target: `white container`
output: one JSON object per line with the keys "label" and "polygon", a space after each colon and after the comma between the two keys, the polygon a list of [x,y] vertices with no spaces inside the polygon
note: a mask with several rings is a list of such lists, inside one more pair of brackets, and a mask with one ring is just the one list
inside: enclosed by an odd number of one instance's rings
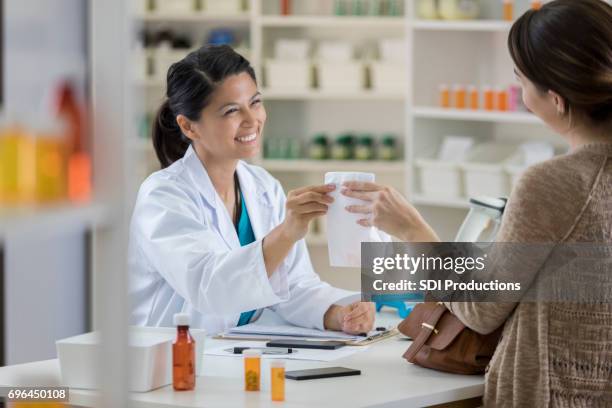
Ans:
{"label": "white container", "polygon": [[161,14],[187,14],[191,13],[195,11],[195,0],[154,0],[154,12]]}
{"label": "white container", "polygon": [[505,169],[505,165],[516,151],[516,145],[496,143],[487,143],[476,146],[470,153],[467,160],[460,165],[464,172],[465,186],[465,192],[468,197],[486,196],[499,198],[508,196],[511,190]]}
{"label": "white container", "polygon": [[403,64],[393,62],[379,61],[370,63],[370,70],[371,86],[373,90],[392,92],[390,91],[403,92],[407,87],[407,80],[408,76],[407,71],[407,67]]}
{"label": "white container", "polygon": [[310,61],[281,60],[269,59],[266,63],[266,85],[269,89],[289,91],[305,91],[312,88],[313,78],[312,66]]}
{"label": "white container", "polygon": [[[146,392],[172,383],[172,343],[176,335],[176,328],[159,328],[131,327],[128,351],[130,368],[129,389],[134,392]],[[60,367],[62,385],[72,388],[89,389],[95,389],[99,387],[99,382],[97,376],[99,364],[99,333],[94,332],[84,334],[57,341],[56,346]],[[205,331],[197,329],[189,329],[196,342],[196,375],[201,375],[204,351]]]}
{"label": "white container", "polygon": [[416,160],[420,184],[420,189],[423,195],[430,197],[440,197],[453,199],[463,197],[463,181],[459,163],[455,163],[426,158],[420,158]]}
{"label": "white container", "polygon": [[317,59],[321,61],[339,63],[351,62],[355,56],[354,46],[350,42],[344,41],[321,41],[318,46],[317,53]]}
{"label": "white container", "polygon": [[319,62],[317,65],[318,88],[323,92],[357,92],[365,89],[365,82],[366,74],[365,65],[361,62],[354,61],[341,63],[329,62]]}
{"label": "white container", "polygon": [[240,14],[243,10],[243,5],[242,0],[204,0],[204,4],[203,11],[208,14]]}
{"label": "white container", "polygon": [[307,60],[309,57],[311,46],[311,41],[304,39],[280,39],[275,42],[274,49],[274,56],[276,60]]}
{"label": "white container", "polygon": [[183,49],[172,49],[165,47],[159,47],[154,49],[152,55],[152,70],[154,78],[161,81],[165,81],[167,77],[167,73],[171,65],[183,59],[191,50]]}

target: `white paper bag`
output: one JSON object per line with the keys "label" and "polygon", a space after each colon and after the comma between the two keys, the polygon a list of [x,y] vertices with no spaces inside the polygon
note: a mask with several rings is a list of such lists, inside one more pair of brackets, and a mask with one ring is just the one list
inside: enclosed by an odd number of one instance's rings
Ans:
{"label": "white paper bag", "polygon": [[363,214],[353,214],[348,212],[345,207],[351,205],[361,205],[365,203],[361,200],[347,197],[340,193],[343,183],[349,181],[358,181],[375,182],[375,175],[371,173],[349,172],[330,172],[325,174],[325,184],[336,184],[336,189],[330,194],[335,200],[329,207],[326,218],[327,230],[327,236],[330,265],[336,267],[361,267],[361,242],[390,242],[391,238],[385,233],[374,227],[364,227],[356,223],[360,219],[369,217]]}

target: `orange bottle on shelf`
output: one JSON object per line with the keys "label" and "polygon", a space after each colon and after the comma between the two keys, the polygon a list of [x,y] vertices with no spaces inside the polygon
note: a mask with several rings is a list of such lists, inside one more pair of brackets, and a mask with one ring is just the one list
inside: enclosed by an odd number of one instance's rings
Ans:
{"label": "orange bottle on shelf", "polygon": [[439,99],[440,107],[445,108],[450,108],[451,103],[450,98],[450,91],[448,86],[443,84],[439,86]]}
{"label": "orange bottle on shelf", "polygon": [[34,197],[35,181],[35,148],[33,136],[27,132],[15,123],[8,121],[0,125],[0,205],[14,205],[18,203],[33,201]]}
{"label": "orange bottle on shelf", "polygon": [[243,351],[244,363],[244,371],[245,391],[260,391],[261,369],[261,351],[253,349],[248,349]]}
{"label": "orange bottle on shelf", "polygon": [[35,126],[34,132],[35,154],[35,198],[38,203],[46,203],[63,200],[67,195],[67,168],[68,150],[64,127],[63,123],[57,122],[43,122]]}
{"label": "orange bottle on shelf", "polygon": [[454,93],[455,107],[458,109],[465,109],[467,105],[467,96],[465,87],[461,85],[456,85],[454,88]]}
{"label": "orange bottle on shelf", "polygon": [[531,0],[531,8],[535,10],[539,10],[542,6],[542,1],[540,0]]}
{"label": "orange bottle on shelf", "polygon": [[514,0],[503,0],[503,19],[506,21],[513,21],[514,17]]}
{"label": "orange bottle on shelf", "polygon": [[468,89],[469,98],[470,104],[470,109],[474,110],[478,110],[480,107],[479,98],[480,100],[480,95],[478,89],[474,86],[470,86]]}
{"label": "orange bottle on shelf", "polygon": [[497,110],[502,111],[507,111],[508,109],[508,91],[505,89],[498,88],[496,92],[497,104]]}
{"label": "orange bottle on shelf", "polygon": [[483,89],[484,109],[488,111],[493,111],[495,108],[495,94],[493,90],[489,87],[483,87]]}
{"label": "orange bottle on shelf", "polygon": [[182,391],[193,390],[195,387],[195,374],[196,370],[195,349],[195,341],[189,333],[190,315],[183,313],[178,313],[174,315],[174,323],[177,328],[177,336],[173,344],[173,388],[177,391]]}
{"label": "orange bottle on shelf", "polygon": [[271,401],[285,401],[285,360],[272,360],[270,364],[271,368]]}

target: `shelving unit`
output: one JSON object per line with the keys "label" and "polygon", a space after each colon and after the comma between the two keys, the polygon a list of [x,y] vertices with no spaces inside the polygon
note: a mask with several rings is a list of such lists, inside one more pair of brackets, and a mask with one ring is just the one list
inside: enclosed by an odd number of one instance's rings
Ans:
{"label": "shelving unit", "polygon": [[[157,15],[139,17],[144,25],[165,23],[170,26],[183,23],[201,22],[201,28],[225,21],[230,25],[239,22],[248,28],[251,60],[258,74],[268,115],[266,137],[300,137],[305,143],[308,137],[321,131],[337,134],[348,130],[378,134],[390,132],[403,135],[404,158],[396,162],[352,162],[297,160],[274,160],[259,158],[256,162],[277,177],[288,190],[306,184],[321,183],[325,171],[368,171],[376,173],[380,182],[393,185],[405,193],[420,210],[430,215],[433,226],[449,232],[442,235],[442,239],[452,239],[469,206],[467,198],[426,197],[418,190],[418,169],[415,165],[416,160],[431,152],[445,135],[474,136],[478,141],[512,139],[527,140],[550,135],[538,118],[527,112],[476,111],[437,108],[437,88],[439,84],[507,85],[514,82],[511,62],[505,44],[511,22],[501,20],[501,2],[483,4],[482,20],[464,21],[421,20],[417,17],[415,1],[404,1],[404,17],[345,16],[317,15],[308,10],[315,3],[299,3],[299,14],[287,16],[279,15],[277,0],[250,0],[249,10],[236,16],[172,16],[167,18]],[[356,92],[323,92],[319,90],[293,91],[270,89],[265,86],[264,63],[271,55],[273,42],[279,38],[307,38],[315,42],[325,39],[347,39],[355,44],[366,43],[370,45],[378,38],[396,38],[405,40],[407,59],[406,74],[409,86],[386,92],[367,90]],[[307,237],[307,242],[313,251],[312,258],[322,275],[336,273],[325,265],[326,253],[317,251],[325,249],[326,237],[316,231]],[[154,99],[163,93],[164,82],[148,79],[134,82],[135,87]],[[152,158],[150,142],[140,140],[131,145],[131,149]],[[516,1],[516,15],[528,7],[528,0]]]}

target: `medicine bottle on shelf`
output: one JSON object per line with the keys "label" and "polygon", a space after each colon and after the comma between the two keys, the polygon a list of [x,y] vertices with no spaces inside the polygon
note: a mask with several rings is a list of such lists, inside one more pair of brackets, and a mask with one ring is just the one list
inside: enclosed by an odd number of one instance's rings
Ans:
{"label": "medicine bottle on shelf", "polygon": [[514,20],[514,0],[503,0],[504,18],[505,21],[510,21]]}
{"label": "medicine bottle on shelf", "polygon": [[173,386],[174,390],[179,391],[193,390],[195,387],[195,341],[189,332],[190,316],[185,313],[178,313],[174,315],[174,323],[177,328],[177,336],[173,344]]}
{"label": "medicine bottle on shelf", "polygon": [[470,109],[474,110],[478,110],[480,107],[480,94],[478,90],[475,86],[469,86],[468,88],[468,92],[470,104]]}
{"label": "medicine bottle on shelf", "polygon": [[439,101],[440,107],[445,108],[450,108],[450,91],[449,87],[445,84],[441,84],[440,86],[439,84]]}
{"label": "medicine bottle on shelf", "polygon": [[459,85],[459,84],[454,86],[454,94],[455,108],[460,109],[465,109],[467,106],[467,98],[466,89],[463,85]]}

